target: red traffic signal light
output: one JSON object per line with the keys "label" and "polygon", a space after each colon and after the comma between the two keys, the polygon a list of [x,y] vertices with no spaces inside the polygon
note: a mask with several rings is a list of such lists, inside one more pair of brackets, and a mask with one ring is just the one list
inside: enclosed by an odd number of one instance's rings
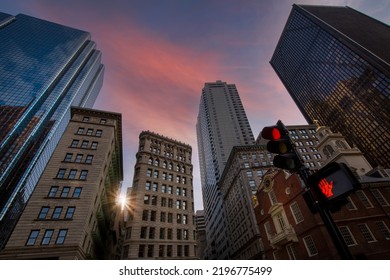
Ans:
{"label": "red traffic signal light", "polygon": [[297,170],[302,166],[301,161],[294,149],[294,145],[293,145],[289,136],[289,132],[281,121],[279,120],[275,126],[264,127],[260,135],[265,139],[269,140],[267,144],[267,150],[271,153],[278,154],[274,156],[273,163],[275,167],[293,171]]}
{"label": "red traffic signal light", "polygon": [[316,190],[316,191],[320,196],[325,203],[330,206],[335,206],[341,201],[345,201],[343,199],[360,187],[360,183],[356,177],[353,174],[346,164],[342,163],[333,162],[320,169],[320,170],[313,174],[308,178],[309,183],[312,189]]}

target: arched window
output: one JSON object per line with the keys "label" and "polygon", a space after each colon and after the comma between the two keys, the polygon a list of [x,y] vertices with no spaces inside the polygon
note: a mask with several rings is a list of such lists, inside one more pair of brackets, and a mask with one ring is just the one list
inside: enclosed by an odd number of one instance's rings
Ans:
{"label": "arched window", "polygon": [[159,166],[159,160],[157,158],[154,162],[155,167],[156,166]]}
{"label": "arched window", "polygon": [[163,168],[167,168],[167,162],[165,160],[163,163]]}
{"label": "arched window", "polygon": [[333,146],[327,145],[323,148],[323,151],[324,155],[328,158],[330,158],[334,152],[334,149],[331,147]]}
{"label": "arched window", "polygon": [[154,160],[150,157],[148,161],[148,164],[151,165],[152,165],[153,161]]}

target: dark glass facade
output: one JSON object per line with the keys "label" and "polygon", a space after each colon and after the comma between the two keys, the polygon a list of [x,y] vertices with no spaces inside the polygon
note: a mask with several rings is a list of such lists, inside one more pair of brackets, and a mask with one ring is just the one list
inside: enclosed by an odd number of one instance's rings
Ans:
{"label": "dark glass facade", "polygon": [[70,106],[92,107],[102,86],[104,67],[101,63],[101,53],[97,50],[94,42],[90,40],[90,33],[20,14],[16,16],[0,13],[0,195],[0,248],[3,247],[18,218],[42,173],[70,118]]}
{"label": "dark glass facade", "polygon": [[294,5],[270,63],[284,84],[293,99],[309,123],[318,120],[321,125],[329,126],[332,130],[342,133],[350,144],[354,144],[362,151],[373,166],[381,165],[390,168],[390,54],[389,50],[390,42],[390,27],[382,23],[348,7],[334,7]]}

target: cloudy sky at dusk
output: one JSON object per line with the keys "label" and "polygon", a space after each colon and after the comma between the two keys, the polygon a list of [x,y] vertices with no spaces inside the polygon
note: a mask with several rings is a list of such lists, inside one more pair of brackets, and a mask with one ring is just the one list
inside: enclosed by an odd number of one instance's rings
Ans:
{"label": "cloudy sky at dusk", "polygon": [[205,82],[220,80],[236,84],[255,137],[264,126],[276,123],[278,119],[289,125],[306,123],[269,63],[274,50],[290,12],[293,3],[306,4],[349,6],[385,23],[390,24],[390,0],[303,0],[296,2],[292,0],[133,0],[70,0],[64,1],[42,0],[0,0],[0,11],[14,15],[21,13],[91,32],[92,40],[97,43],[97,48],[102,51],[105,68],[104,84],[95,106],[98,109],[122,113],[123,123],[125,188],[131,186],[139,133],[145,129],[173,138],[191,145],[193,149],[195,208],[202,209],[198,154],[195,128],[201,92]]}

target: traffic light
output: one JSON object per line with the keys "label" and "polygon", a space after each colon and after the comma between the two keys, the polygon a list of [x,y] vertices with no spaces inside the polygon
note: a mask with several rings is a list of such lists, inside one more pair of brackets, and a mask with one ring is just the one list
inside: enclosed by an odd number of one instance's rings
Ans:
{"label": "traffic light", "polygon": [[351,171],[346,164],[342,163],[332,162],[310,176],[309,175],[308,181],[311,188],[316,191],[325,206],[329,209],[333,210],[339,208],[343,205],[347,203],[346,197],[351,193],[355,191],[360,187],[360,183]]}
{"label": "traffic light", "polygon": [[302,165],[301,161],[299,157],[295,151],[294,146],[290,139],[288,130],[286,128],[283,123],[279,120],[275,126],[264,127],[260,135],[265,139],[269,140],[267,144],[267,150],[272,153],[278,154],[274,156],[273,162],[274,166],[284,169],[292,171],[297,171]]}

